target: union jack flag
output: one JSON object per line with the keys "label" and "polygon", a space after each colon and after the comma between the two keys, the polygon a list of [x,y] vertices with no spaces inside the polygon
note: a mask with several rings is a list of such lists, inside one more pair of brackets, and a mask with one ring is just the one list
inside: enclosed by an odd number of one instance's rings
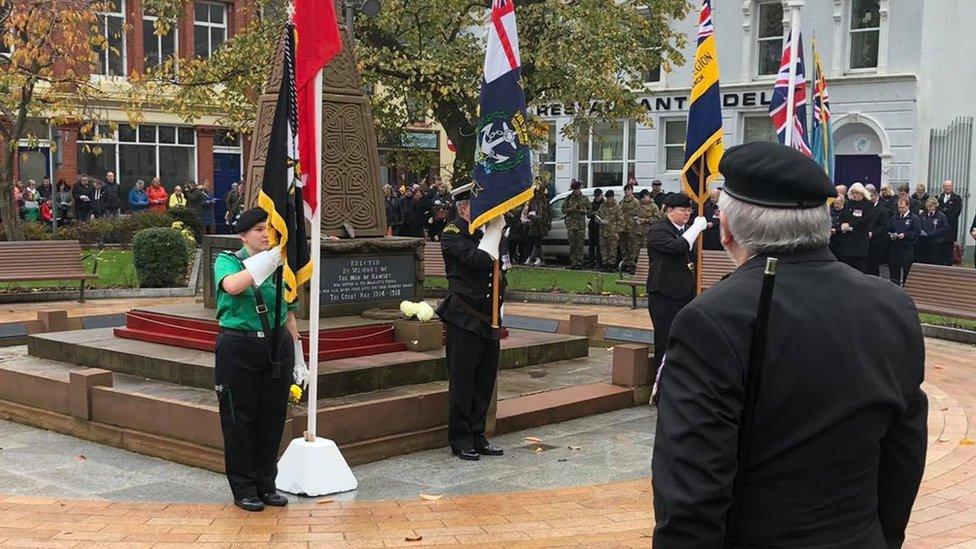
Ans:
{"label": "union jack flag", "polygon": [[787,35],[781,60],[781,64],[775,84],[769,110],[780,143],[786,144],[786,132],[792,130],[791,147],[801,151],[808,156],[812,156],[807,136],[806,107],[808,99],[803,58],[802,35],[798,39],[799,47],[796,58],[796,66],[794,83],[793,120],[788,122],[787,103],[790,83],[791,37]]}
{"label": "union jack flag", "polygon": [[698,37],[698,42],[701,43],[706,37],[714,35],[714,28],[712,19],[710,3],[707,1],[703,1],[700,13]]}

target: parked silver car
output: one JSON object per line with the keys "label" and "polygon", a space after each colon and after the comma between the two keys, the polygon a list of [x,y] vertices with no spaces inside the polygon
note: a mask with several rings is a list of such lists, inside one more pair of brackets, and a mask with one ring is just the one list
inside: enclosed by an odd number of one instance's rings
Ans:
{"label": "parked silver car", "polygon": [[[565,257],[569,256],[568,234],[565,225],[565,215],[562,209],[571,191],[566,191],[558,194],[550,200],[550,207],[552,219],[550,233],[542,240],[543,254],[548,256]],[[618,203],[623,197],[624,192],[622,186],[610,186],[608,187],[600,187],[604,193],[608,190],[613,190]],[[580,190],[588,200],[592,201],[595,188],[584,188]],[[634,189],[636,195],[643,190],[652,191],[652,187],[642,186]]]}

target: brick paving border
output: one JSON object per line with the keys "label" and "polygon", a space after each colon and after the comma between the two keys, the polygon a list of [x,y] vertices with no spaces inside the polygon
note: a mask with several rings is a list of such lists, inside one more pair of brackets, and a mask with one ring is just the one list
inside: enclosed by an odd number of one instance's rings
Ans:
{"label": "brick paving border", "polygon": [[[329,501],[269,509],[262,513],[246,513],[230,505],[74,501],[18,496],[0,497],[0,547],[180,547],[192,542],[212,547],[381,547],[466,544],[492,546],[502,543],[515,546],[650,547],[653,524],[652,496],[649,478],[628,482],[554,490],[466,496],[456,498],[351,502]],[[976,446],[963,442],[976,437],[976,347],[927,339],[927,389],[930,399],[928,463],[908,532],[907,548],[915,549],[951,547],[976,548]]]}

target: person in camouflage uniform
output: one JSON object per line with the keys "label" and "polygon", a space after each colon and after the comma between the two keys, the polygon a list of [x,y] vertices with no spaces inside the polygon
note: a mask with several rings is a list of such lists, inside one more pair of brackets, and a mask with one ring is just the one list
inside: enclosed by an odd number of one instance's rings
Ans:
{"label": "person in camouflage uniform", "polygon": [[610,272],[615,271],[619,236],[620,218],[620,209],[615,199],[613,189],[605,192],[605,199],[596,214],[601,225],[600,230],[600,244],[603,263],[603,271]]}
{"label": "person in camouflage uniform", "polygon": [[577,270],[583,268],[585,257],[586,217],[590,210],[590,202],[580,191],[581,183],[574,180],[571,184],[572,191],[562,207],[565,215],[565,225],[567,230],[570,249],[570,269]]}
{"label": "person in camouflage uniform", "polygon": [[628,183],[624,188],[624,197],[619,204],[620,211],[619,246],[623,269],[633,273],[636,267],[637,255],[642,246],[642,240],[637,221],[641,204],[633,194],[634,183]]}
{"label": "person in camouflage uniform", "polygon": [[640,201],[641,205],[639,210],[637,223],[639,230],[637,241],[637,248],[635,256],[639,259],[640,252],[646,245],[646,237],[651,225],[663,218],[660,208],[655,203],[652,195],[648,191],[643,191],[640,196]]}

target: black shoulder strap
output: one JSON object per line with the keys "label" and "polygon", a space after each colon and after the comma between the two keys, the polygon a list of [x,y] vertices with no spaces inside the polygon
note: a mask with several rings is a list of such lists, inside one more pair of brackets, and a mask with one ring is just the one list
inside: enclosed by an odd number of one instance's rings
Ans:
{"label": "black shoulder strap", "polygon": [[[265,337],[271,337],[272,333],[269,320],[267,319],[268,309],[259,287],[250,286],[256,305],[255,309],[265,335]],[[236,258],[243,264],[244,258],[242,249],[235,252],[225,251]]]}

